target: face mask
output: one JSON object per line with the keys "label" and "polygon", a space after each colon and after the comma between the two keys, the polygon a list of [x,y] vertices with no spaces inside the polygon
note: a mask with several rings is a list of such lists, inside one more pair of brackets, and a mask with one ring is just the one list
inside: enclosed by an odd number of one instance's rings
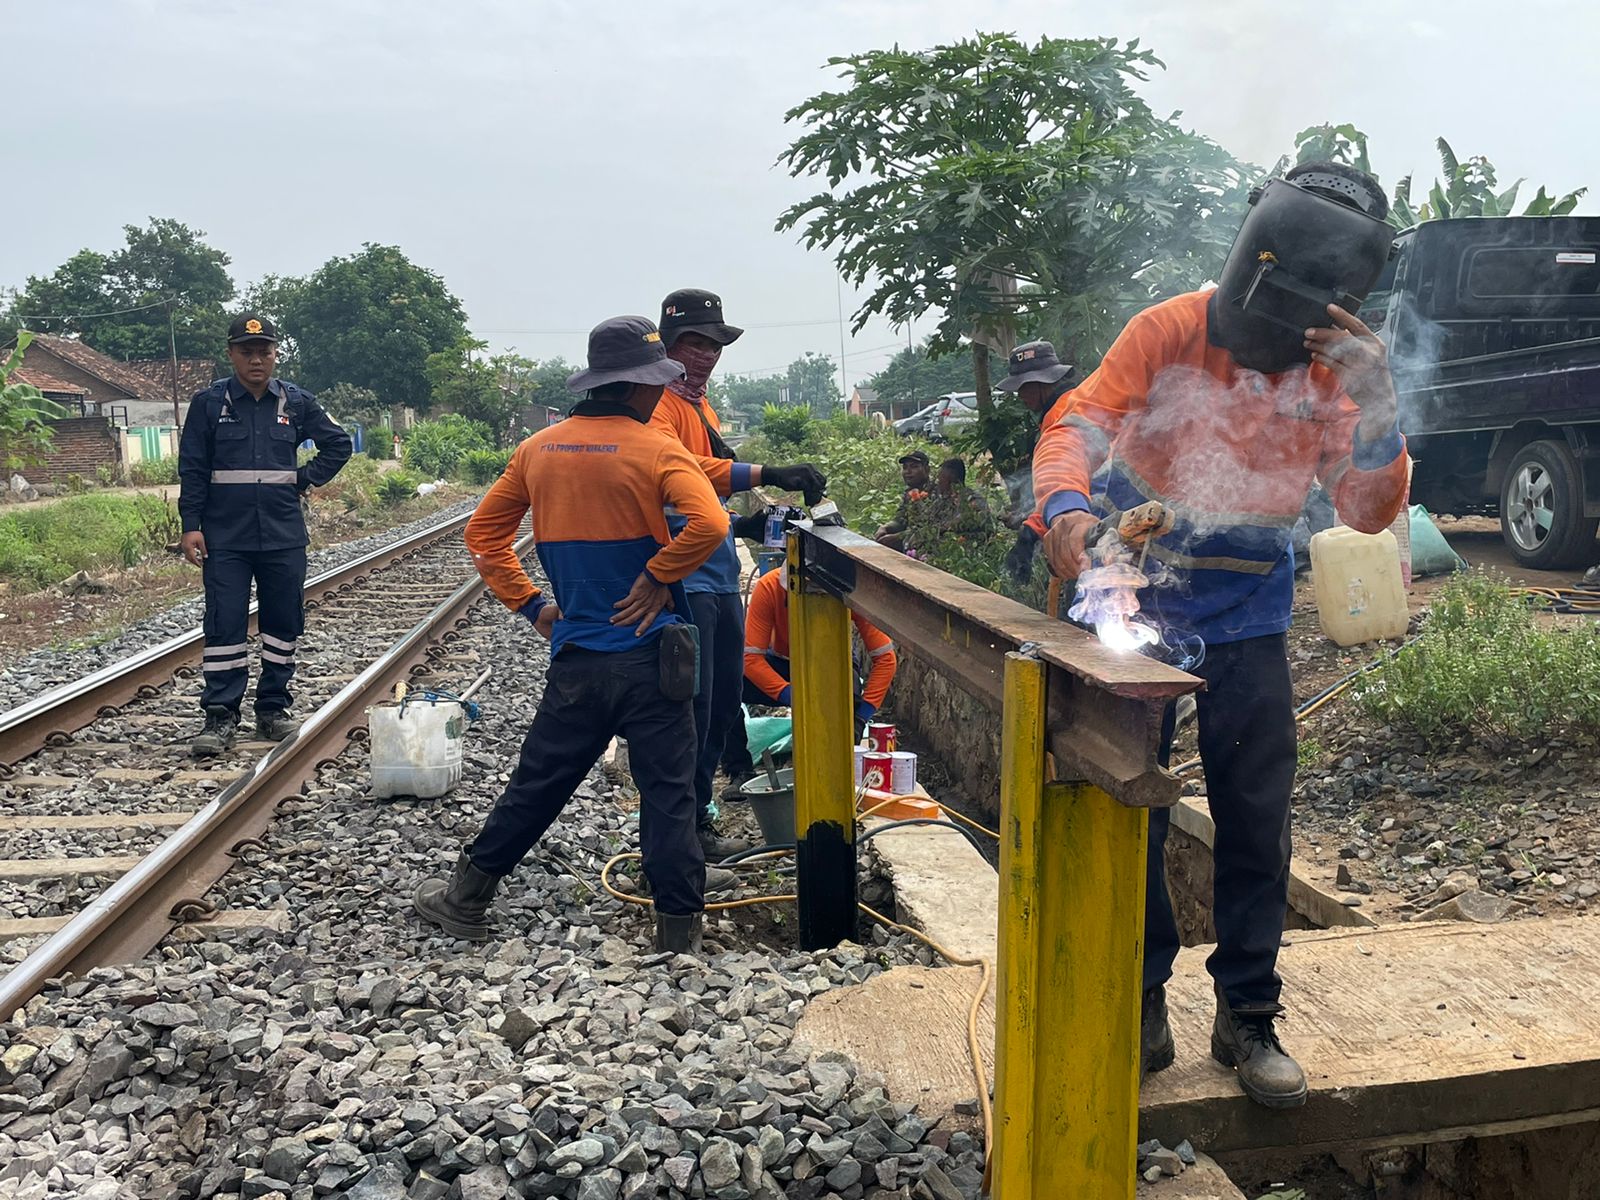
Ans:
{"label": "face mask", "polygon": [[683,397],[693,399],[704,395],[709,376],[719,360],[721,351],[720,347],[712,351],[686,345],[680,340],[668,350],[668,356],[685,368],[685,377],[668,385],[671,390]]}

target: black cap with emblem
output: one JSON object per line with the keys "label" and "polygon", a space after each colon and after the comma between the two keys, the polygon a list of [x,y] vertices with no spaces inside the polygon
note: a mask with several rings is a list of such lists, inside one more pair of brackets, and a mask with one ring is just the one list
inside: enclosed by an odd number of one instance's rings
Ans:
{"label": "black cap with emblem", "polygon": [[263,340],[276,343],[280,340],[275,327],[269,319],[252,313],[247,313],[235,319],[229,327],[228,340],[229,345],[250,341]]}
{"label": "black cap with emblem", "polygon": [[627,382],[647,385],[656,384],[664,385],[682,377],[685,371],[682,365],[668,358],[661,334],[653,322],[643,316],[621,316],[602,322],[590,332],[588,342],[588,367],[568,377],[567,386],[574,392],[584,392],[610,383]]}
{"label": "black cap with emblem", "polygon": [[665,344],[669,349],[681,334],[690,332],[702,334],[724,346],[731,344],[743,334],[743,329],[726,324],[723,319],[722,301],[715,293],[699,289],[680,289],[670,294],[663,300],[660,331]]}

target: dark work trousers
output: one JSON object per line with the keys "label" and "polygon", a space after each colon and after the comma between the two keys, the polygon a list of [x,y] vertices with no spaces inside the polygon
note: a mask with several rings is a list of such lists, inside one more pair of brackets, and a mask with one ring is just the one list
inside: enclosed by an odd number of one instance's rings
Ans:
{"label": "dark work trousers", "polygon": [[640,847],[645,871],[659,912],[684,916],[704,909],[705,863],[696,833],[692,780],[697,746],[690,702],[668,700],[660,691],[658,645],[654,639],[648,646],[616,654],[565,646],[547,672],[544,691],[512,777],[470,849],[472,862],[494,877],[509,874],[554,821],[615,735],[627,738],[631,773],[640,793]]}
{"label": "dark work trousers", "polygon": [[[1208,686],[1196,694],[1199,743],[1210,810],[1216,829],[1214,856],[1214,917],[1218,942],[1206,965],[1232,1008],[1276,1004],[1282,987],[1275,965],[1284,926],[1291,845],[1290,804],[1296,766],[1296,735],[1292,689],[1284,634],[1209,646],[1203,664],[1193,670]],[[1144,984],[1146,990],[1168,980],[1181,942],[1165,880],[1164,847],[1170,819],[1167,809],[1151,810],[1147,870]],[[1176,714],[1170,707],[1163,730],[1162,763],[1167,764]]]}
{"label": "dark work trousers", "polygon": [[211,548],[202,563],[205,598],[202,707],[223,708],[238,713],[248,680],[248,610],[253,578],[257,591],[261,666],[254,707],[259,714],[289,709],[292,699],[289,687],[294,671],[296,643],[304,628],[303,591],[307,567],[307,551],[303,547],[269,551],[240,551]]}
{"label": "dark work trousers", "polygon": [[[694,702],[694,719],[699,741],[694,783],[698,821],[708,823],[714,777],[731,730],[741,723],[740,707],[743,675],[744,614],[740,596],[732,593],[689,592],[688,597],[693,621],[699,632],[700,691]],[[635,755],[630,742],[630,764]]]}

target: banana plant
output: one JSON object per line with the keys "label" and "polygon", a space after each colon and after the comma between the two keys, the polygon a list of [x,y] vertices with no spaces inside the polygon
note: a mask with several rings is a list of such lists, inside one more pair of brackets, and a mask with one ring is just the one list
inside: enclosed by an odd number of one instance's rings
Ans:
{"label": "banana plant", "polygon": [[19,331],[15,347],[0,366],[0,460],[8,472],[37,461],[52,445],[51,430],[42,422],[71,416],[66,408],[48,399],[33,385],[11,381],[11,376],[21,364],[24,353],[33,336],[29,331]]}
{"label": "banana plant", "polygon": [[[1486,156],[1472,156],[1462,161],[1445,138],[1436,140],[1443,174],[1430,186],[1427,200],[1415,207],[1411,201],[1413,177],[1407,174],[1396,186],[1390,208],[1390,222],[1398,228],[1407,229],[1428,220],[1461,217],[1516,215],[1516,203],[1523,179],[1519,179],[1503,190],[1497,191],[1496,169]],[[1521,216],[1560,216],[1572,212],[1588,188],[1580,188],[1558,197],[1550,195],[1542,185],[1537,194],[1525,207]]]}

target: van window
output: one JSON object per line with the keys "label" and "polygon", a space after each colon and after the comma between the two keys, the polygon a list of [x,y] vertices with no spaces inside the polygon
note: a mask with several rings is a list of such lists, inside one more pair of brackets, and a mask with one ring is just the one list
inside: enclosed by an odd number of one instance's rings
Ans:
{"label": "van window", "polygon": [[1470,297],[1484,299],[1553,296],[1592,296],[1600,294],[1600,268],[1595,247],[1546,247],[1484,248],[1473,251],[1468,265],[1467,290]]}

